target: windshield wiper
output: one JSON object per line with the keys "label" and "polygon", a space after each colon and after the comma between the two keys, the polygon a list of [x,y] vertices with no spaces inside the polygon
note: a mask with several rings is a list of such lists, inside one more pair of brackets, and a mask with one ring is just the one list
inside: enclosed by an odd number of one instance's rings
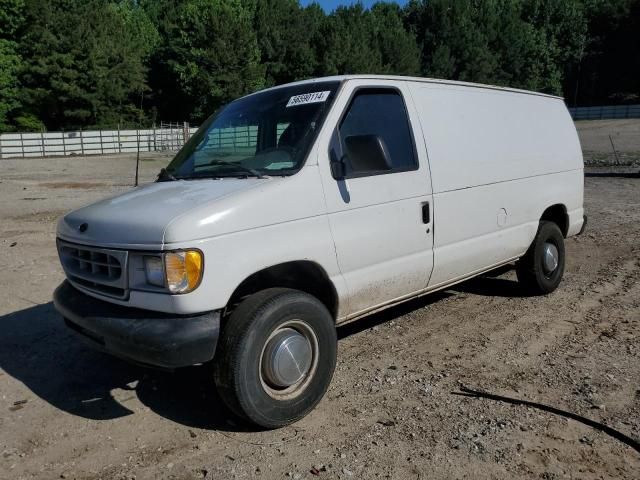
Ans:
{"label": "windshield wiper", "polygon": [[158,182],[169,181],[174,181],[179,180],[165,168],[162,168],[159,173],[157,180]]}
{"label": "windshield wiper", "polygon": [[[207,164],[202,166],[227,166],[232,168],[234,167],[246,174],[249,174],[256,177],[260,179],[266,178],[262,173],[257,170],[250,168],[244,166],[240,164],[230,162],[226,162],[221,160],[213,160]],[[225,172],[225,177],[232,174],[228,172]],[[214,176],[220,176],[218,173]]]}

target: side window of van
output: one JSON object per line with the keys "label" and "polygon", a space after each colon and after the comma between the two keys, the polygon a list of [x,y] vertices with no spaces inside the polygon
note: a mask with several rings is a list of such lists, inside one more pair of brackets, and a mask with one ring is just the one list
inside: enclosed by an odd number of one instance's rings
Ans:
{"label": "side window of van", "polygon": [[[400,93],[394,89],[375,88],[358,90],[354,96],[339,126],[339,134],[345,161],[346,173],[348,177],[356,177],[413,170],[418,169],[410,126],[404,101]],[[350,152],[350,149],[358,148],[366,153],[371,147],[371,141],[380,144],[382,149],[386,150],[387,164],[383,166],[375,166],[370,162],[356,160],[355,152]]]}

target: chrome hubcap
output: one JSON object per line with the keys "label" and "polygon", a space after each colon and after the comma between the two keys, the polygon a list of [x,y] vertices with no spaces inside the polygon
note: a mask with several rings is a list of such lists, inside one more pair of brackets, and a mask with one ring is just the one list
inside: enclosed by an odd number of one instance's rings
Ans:
{"label": "chrome hubcap", "polygon": [[544,244],[543,251],[543,256],[542,260],[543,264],[543,268],[546,274],[550,274],[554,272],[558,266],[559,262],[559,253],[557,247],[553,244],[548,242]]}
{"label": "chrome hubcap", "polygon": [[274,388],[287,388],[301,381],[307,374],[311,368],[313,357],[313,348],[308,338],[293,328],[287,327],[276,330],[268,341],[264,350],[262,360],[262,373],[266,382]]}

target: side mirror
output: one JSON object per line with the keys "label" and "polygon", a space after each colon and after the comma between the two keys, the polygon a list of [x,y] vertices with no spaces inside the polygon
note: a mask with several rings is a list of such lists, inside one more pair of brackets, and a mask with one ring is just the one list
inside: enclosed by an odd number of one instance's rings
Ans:
{"label": "side mirror", "polygon": [[330,163],[331,172],[332,176],[335,180],[343,180],[346,174],[345,162],[341,159],[339,160],[332,160]]}
{"label": "side mirror", "polygon": [[[332,147],[329,154],[330,166],[332,177],[336,180],[343,180],[346,175],[346,166],[344,160],[344,156],[340,158],[335,147]],[[337,137],[331,142],[338,142]]]}
{"label": "side mirror", "polygon": [[392,167],[388,150],[384,141],[379,135],[354,135],[349,136],[344,139],[346,151],[353,171],[358,172],[365,172],[386,171],[391,170]]}

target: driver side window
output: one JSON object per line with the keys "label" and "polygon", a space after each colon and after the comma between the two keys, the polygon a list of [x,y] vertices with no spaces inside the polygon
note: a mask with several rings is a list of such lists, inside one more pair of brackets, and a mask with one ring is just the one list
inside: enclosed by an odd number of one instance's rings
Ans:
{"label": "driver side window", "polygon": [[[339,134],[342,152],[345,156],[345,164],[347,177],[358,177],[414,170],[418,168],[412,135],[404,101],[399,91],[389,88],[359,89],[353,97],[339,127]],[[349,137],[357,138],[362,136],[377,136],[388,153],[391,168],[387,170],[369,170],[365,166],[350,161],[348,147],[349,143]]]}

